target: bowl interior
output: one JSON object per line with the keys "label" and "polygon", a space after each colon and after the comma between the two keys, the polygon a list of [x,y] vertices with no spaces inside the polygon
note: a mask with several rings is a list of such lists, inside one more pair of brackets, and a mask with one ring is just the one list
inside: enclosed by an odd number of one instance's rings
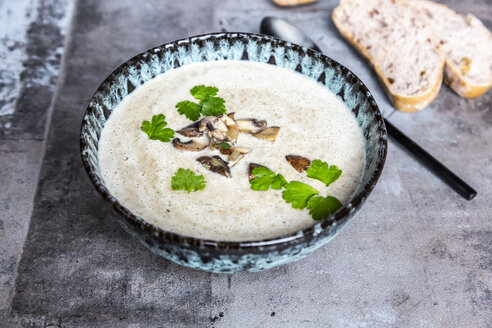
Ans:
{"label": "bowl interior", "polygon": [[[343,66],[318,52],[267,36],[245,33],[217,33],[193,37],[175,41],[148,50],[130,59],[115,70],[98,88],[89,105],[81,126],[81,150],[82,160],[92,182],[105,199],[112,203],[127,219],[134,220],[147,225],[143,219],[135,216],[112,196],[104,184],[99,166],[98,155],[98,144],[102,129],[111,113],[126,96],[139,86],[158,75],[178,67],[196,62],[223,60],[246,60],[266,63],[297,71],[323,84],[343,101],[356,117],[365,139],[366,162],[362,178],[351,200],[332,217],[317,224],[303,233],[307,233],[325,228],[329,225],[342,219],[361,205],[376,183],[383,167],[386,154],[386,132],[382,116],[372,96],[365,86],[353,73]],[[254,241],[255,245],[272,243],[302,235],[302,232],[270,240]],[[153,230],[162,234],[174,235],[152,225]],[[232,242],[219,242],[223,244],[236,244]],[[196,238],[186,237],[196,242]],[[242,242],[243,246],[249,242]]]}

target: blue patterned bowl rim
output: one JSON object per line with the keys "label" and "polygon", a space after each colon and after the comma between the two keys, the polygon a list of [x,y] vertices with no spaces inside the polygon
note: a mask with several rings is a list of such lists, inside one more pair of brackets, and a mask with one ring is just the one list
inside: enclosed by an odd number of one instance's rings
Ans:
{"label": "blue patterned bowl rim", "polygon": [[[266,246],[280,245],[298,239],[317,234],[321,231],[329,228],[333,225],[344,221],[352,210],[363,204],[377,182],[382,172],[385,163],[387,152],[387,133],[383,117],[371,93],[363,83],[352,71],[333,59],[314,50],[267,35],[243,32],[221,32],[217,33],[208,33],[171,41],[149,49],[129,59],[114,70],[100,85],[94,94],[92,99],[99,93],[103,92],[107,84],[112,82],[119,73],[139,61],[144,59],[149,53],[168,50],[184,44],[190,44],[194,41],[203,41],[209,38],[227,37],[232,40],[241,37],[266,41],[312,56],[318,53],[319,59],[334,67],[338,67],[346,76],[351,74],[360,90],[366,94],[377,121],[380,135],[377,165],[371,177],[359,192],[346,204],[332,216],[309,227],[280,237],[257,240],[236,242],[232,241],[217,241],[186,236],[164,230],[157,226],[150,223],[135,215],[116,200],[96,178],[95,169],[84,154],[88,146],[82,136],[85,120],[82,121],[81,130],[80,147],[82,162],[91,181],[103,198],[107,201],[129,221],[138,225],[154,235],[166,240],[188,246],[198,246],[202,248],[229,249],[260,248]],[[88,114],[89,106],[85,112],[84,119]]]}

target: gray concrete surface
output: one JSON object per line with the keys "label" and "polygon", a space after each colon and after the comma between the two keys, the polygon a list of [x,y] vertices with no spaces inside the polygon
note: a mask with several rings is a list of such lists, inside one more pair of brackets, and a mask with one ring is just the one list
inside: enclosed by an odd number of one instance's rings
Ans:
{"label": "gray concrete surface", "polygon": [[4,321],[10,306],[17,269],[28,228],[39,172],[47,124],[63,51],[67,25],[71,18],[72,4],[71,0],[33,0],[31,1],[0,1],[0,191],[0,325]]}
{"label": "gray concrete surface", "polygon": [[[57,71],[53,71],[47,94],[22,97],[22,91],[10,101],[16,106],[3,112],[0,139],[0,186],[4,192],[0,196],[0,322],[9,327],[491,327],[492,307],[492,236],[491,227],[492,205],[488,194],[492,189],[492,92],[478,99],[464,100],[443,86],[438,99],[424,111],[412,115],[393,112],[367,65],[335,33],[329,18],[336,1],[323,1],[315,5],[286,10],[274,6],[268,1],[145,1],[136,6],[134,1],[76,1],[71,22],[62,17],[71,17],[72,2],[30,1],[31,8],[62,7],[56,19],[59,33],[48,44],[39,44],[39,49],[53,49],[53,44],[63,44],[66,23],[70,25],[63,49],[55,48],[64,57],[56,93],[54,88]],[[114,214],[94,191],[80,163],[78,143],[79,125],[87,103],[100,82],[119,64],[141,50],[181,37],[220,30],[257,32],[260,19],[265,15],[285,16],[310,32],[326,53],[348,66],[368,84],[385,113],[397,125],[472,184],[480,194],[471,203],[462,199],[390,141],[388,160],[380,182],[356,219],[333,241],[302,261],[266,272],[225,275],[212,274],[179,267],[149,252],[122,231],[112,218]],[[486,0],[447,1],[455,9],[474,13],[492,29],[492,9]],[[51,102],[53,111],[42,163],[40,158],[45,124],[31,117],[48,117]],[[25,65],[26,75],[40,68]],[[22,247],[29,222],[30,226],[22,253]],[[31,104],[22,108],[20,98]],[[7,5],[0,1],[0,11]],[[17,263],[22,257],[17,274]]]}

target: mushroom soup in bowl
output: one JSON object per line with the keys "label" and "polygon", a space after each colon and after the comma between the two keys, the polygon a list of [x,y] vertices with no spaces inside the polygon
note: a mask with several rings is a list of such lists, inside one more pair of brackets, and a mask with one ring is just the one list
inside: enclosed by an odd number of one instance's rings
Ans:
{"label": "mushroom soup in bowl", "polygon": [[[348,201],[358,185],[364,168],[364,141],[361,130],[355,118],[344,103],[322,85],[296,72],[271,65],[246,61],[214,61],[186,65],[158,76],[136,89],[117,106],[106,123],[99,142],[99,157],[102,176],[110,192],[128,209],[145,220],[165,230],[192,237],[225,241],[242,241],[279,237],[316,224],[308,209],[295,209],[281,197],[285,188],[254,191],[254,182],[249,179],[251,164],[261,165],[284,177],[286,181],[298,181],[318,191],[315,196],[335,196],[342,204]],[[182,102],[199,103],[190,92],[196,86],[207,86],[203,92],[216,88],[214,97],[225,101],[215,116],[202,114],[195,123],[179,112]],[[309,167],[300,168],[300,173],[285,157],[302,156],[308,165],[315,158],[327,163],[326,172],[330,175],[329,166],[336,165],[342,172],[338,179],[327,186],[322,181],[308,177]],[[151,139],[141,128],[142,122],[162,113],[168,128],[176,131],[173,137],[166,142]],[[172,178],[180,168],[203,176],[204,188],[189,193],[185,190],[172,190]],[[273,129],[270,139],[261,137]],[[237,149],[237,155],[231,155]]]}
{"label": "mushroom soup in bowl", "polygon": [[[180,264],[217,272],[258,271],[298,259],[330,240],[360,206],[378,178],[386,152],[386,136],[381,115],[368,91],[350,71],[321,54],[265,36],[222,33],[181,40],[153,49],[130,60],[115,71],[101,86],[90,105],[82,126],[81,144],[84,163],[91,179],[98,189],[126,218],[120,222],[126,230],[155,252]],[[218,47],[214,60],[207,60],[211,47]]]}

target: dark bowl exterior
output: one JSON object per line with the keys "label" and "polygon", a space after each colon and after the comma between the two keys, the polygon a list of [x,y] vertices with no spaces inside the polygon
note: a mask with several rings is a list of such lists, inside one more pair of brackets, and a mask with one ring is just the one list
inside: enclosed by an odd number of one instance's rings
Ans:
{"label": "dark bowl exterior", "polygon": [[[387,136],[383,118],[372,96],[363,83],[348,69],[321,53],[268,36],[248,33],[213,33],[170,42],[148,50],[130,59],[115,70],[98,88],[88,107],[82,123],[80,140],[82,161],[93,184],[103,197],[119,212],[118,221],[125,230],[154,252],[178,264],[207,271],[228,273],[240,271],[260,271],[300,259],[331,240],[356,214],[377,182],[384,165],[387,149]],[[98,158],[98,143],[104,124],[118,104],[137,87],[162,73],[187,64],[213,60],[246,60],[266,63],[297,71],[323,84],[343,101],[353,113],[362,129],[366,148],[366,161],[363,177],[350,202],[329,218],[301,231],[277,238],[256,241],[234,242],[213,241],[178,235],[155,226],[134,215],[114,198],[106,188],[101,175]]]}

